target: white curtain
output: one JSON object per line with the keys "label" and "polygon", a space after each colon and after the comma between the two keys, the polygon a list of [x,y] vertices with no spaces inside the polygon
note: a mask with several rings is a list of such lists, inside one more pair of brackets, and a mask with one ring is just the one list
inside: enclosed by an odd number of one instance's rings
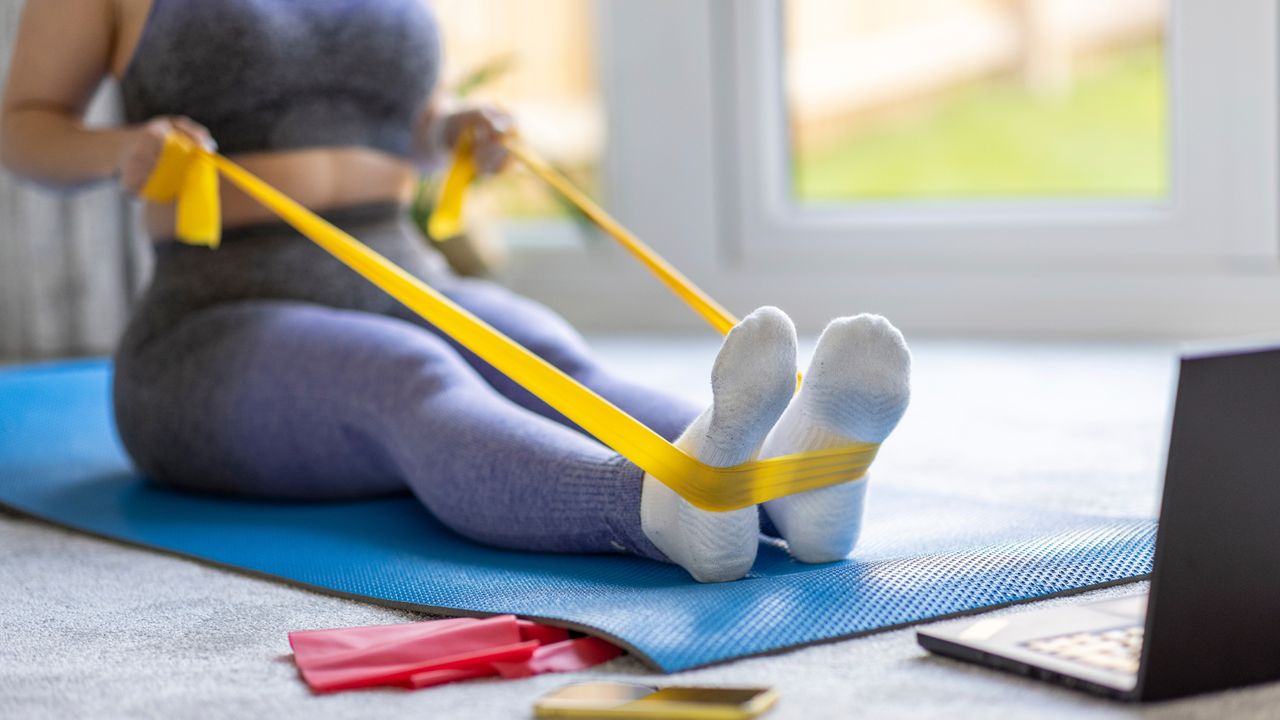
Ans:
{"label": "white curtain", "polygon": [[[0,171],[0,361],[108,353],[121,333],[131,301],[147,272],[149,260],[132,205],[111,182],[72,192],[59,192],[42,188]],[[0,0],[0,84],[7,75],[13,41],[22,4],[21,0]],[[115,124],[120,116],[118,92],[110,82],[102,87],[89,108],[90,124]]]}

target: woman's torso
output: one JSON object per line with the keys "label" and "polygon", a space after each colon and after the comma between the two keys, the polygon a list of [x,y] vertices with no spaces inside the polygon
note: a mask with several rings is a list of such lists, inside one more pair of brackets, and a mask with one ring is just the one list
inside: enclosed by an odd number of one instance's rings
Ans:
{"label": "woman's torso", "polygon": [[[435,81],[439,57],[438,35],[423,0],[113,0],[119,4],[111,71],[122,81],[129,121],[138,122],[159,115],[184,114],[209,127],[224,153],[307,206],[319,210],[408,198],[415,173],[409,157],[414,122]],[[248,197],[223,185],[223,216],[226,227],[262,222],[273,217]],[[152,237],[166,237],[173,227],[172,206],[150,204],[144,215]]]}

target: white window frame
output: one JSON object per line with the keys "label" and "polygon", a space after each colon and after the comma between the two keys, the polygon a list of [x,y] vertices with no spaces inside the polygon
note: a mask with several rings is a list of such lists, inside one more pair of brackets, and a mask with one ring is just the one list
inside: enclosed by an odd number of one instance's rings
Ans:
{"label": "white window frame", "polygon": [[[828,261],[908,260],[915,266],[982,266],[994,258],[1026,267],[1065,260],[1096,268],[1177,264],[1189,258],[1233,258],[1275,260],[1280,249],[1276,239],[1276,102],[1278,92],[1276,3],[1265,0],[1213,3],[1171,0],[1167,44],[1169,186],[1165,199],[1062,199],[859,201],[821,206],[799,206],[790,199],[790,161],[783,79],[782,4],[772,0],[745,0],[713,6],[732,35],[724,65],[733,69],[736,127],[733,180],[730,212],[740,219],[740,254],[745,260],[776,267],[798,258],[801,262]],[[1222,78],[1248,78],[1247,82],[1223,82]]]}
{"label": "white window frame", "polygon": [[[598,74],[606,113],[606,146],[602,161],[602,206],[715,297],[725,296],[738,282],[720,260],[718,190],[711,91],[715,82],[709,43],[714,36],[710,6],[718,0],[596,0]],[[597,332],[633,332],[639,330],[701,329],[707,327],[624,252],[610,242],[584,243],[575,238],[571,243],[533,241],[517,249],[502,279],[506,284],[551,306],[581,329]]]}
{"label": "white window frame", "polygon": [[[807,331],[835,315],[861,311],[883,312],[909,331],[1182,337],[1254,331],[1280,324],[1279,182],[1280,20],[1273,0],[1234,0],[1230,3],[1171,0],[1167,35],[1169,191],[1161,200],[1061,200],[860,202],[825,208],[799,207],[790,201],[788,149],[782,81],[780,0],[600,0],[600,73],[609,118],[604,202],[619,218],[728,307],[741,313],[762,304],[779,304]],[[619,252],[600,244],[589,248],[548,247],[519,253],[511,279],[516,288],[540,297],[588,329],[688,329],[699,324]]]}

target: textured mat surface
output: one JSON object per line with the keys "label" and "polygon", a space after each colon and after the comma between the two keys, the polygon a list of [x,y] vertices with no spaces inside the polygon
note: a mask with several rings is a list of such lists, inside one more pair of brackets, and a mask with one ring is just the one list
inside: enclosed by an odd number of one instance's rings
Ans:
{"label": "textured mat surface", "polygon": [[0,503],[63,525],[282,579],[288,582],[404,607],[472,613],[514,613],[580,628],[623,644],[659,669],[671,671],[1132,578],[1149,572],[1154,534],[1152,521],[1093,518],[873,486],[863,543],[850,561],[822,566],[796,565],[778,548],[764,546],[751,578],[733,584],[697,585],[677,568],[634,558],[513,553],[477,545],[450,533],[408,496],[351,503],[302,504],[246,501],[170,491],[139,480],[128,465],[110,427],[107,366],[99,361],[11,369],[0,373]]}

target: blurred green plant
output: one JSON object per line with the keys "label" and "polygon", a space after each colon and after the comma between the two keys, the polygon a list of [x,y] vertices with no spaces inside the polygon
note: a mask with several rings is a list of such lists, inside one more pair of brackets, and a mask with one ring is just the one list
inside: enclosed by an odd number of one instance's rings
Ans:
{"label": "blurred green plant", "polygon": [[515,69],[516,65],[516,57],[514,53],[508,53],[492,58],[458,80],[453,88],[453,92],[458,98],[466,97],[474,92],[500,79]]}

